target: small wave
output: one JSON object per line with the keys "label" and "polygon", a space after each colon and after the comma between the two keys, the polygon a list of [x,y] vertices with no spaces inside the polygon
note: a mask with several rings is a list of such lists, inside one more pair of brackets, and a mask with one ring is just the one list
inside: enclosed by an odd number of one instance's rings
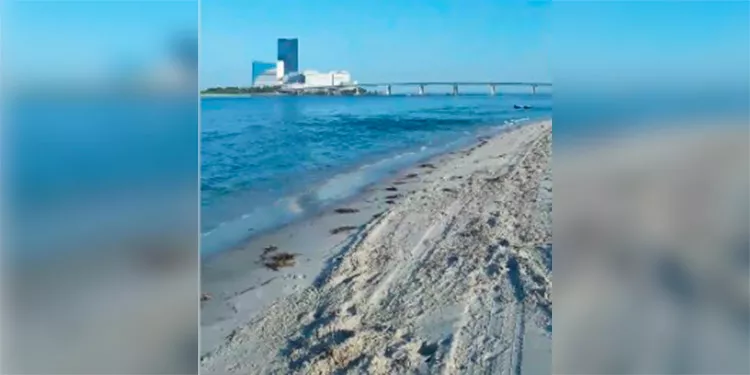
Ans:
{"label": "small wave", "polygon": [[297,194],[293,196],[289,196],[281,198],[277,200],[273,203],[273,206],[278,207],[283,210],[287,211],[294,214],[298,214],[304,211],[300,202],[300,198]]}
{"label": "small wave", "polygon": [[508,119],[503,122],[503,125],[507,126],[511,126],[519,124],[525,122],[529,121],[531,119],[528,117],[520,117],[522,118]]}
{"label": "small wave", "polygon": [[212,234],[218,230],[225,225],[226,225],[226,222],[221,222],[211,229],[205,232],[201,233],[201,236],[204,237],[208,236]]}
{"label": "small wave", "polygon": [[291,212],[295,214],[299,214],[303,212],[305,210],[301,207],[298,197],[293,197],[295,198],[291,198],[288,200],[287,209]]}
{"label": "small wave", "polygon": [[390,160],[397,160],[407,156],[410,156],[415,154],[415,152],[408,152],[404,153],[398,154],[390,158],[388,158],[384,159],[377,163],[377,164],[381,164]]}

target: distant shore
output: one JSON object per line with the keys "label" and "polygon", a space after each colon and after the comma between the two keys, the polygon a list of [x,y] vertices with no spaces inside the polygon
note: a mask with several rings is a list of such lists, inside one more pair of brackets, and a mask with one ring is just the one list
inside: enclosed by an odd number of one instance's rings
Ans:
{"label": "distant shore", "polygon": [[[325,96],[357,96],[352,94],[336,94],[330,95],[318,93],[300,93],[296,94],[288,93],[274,92],[269,93],[201,93],[201,97],[264,97],[287,96],[318,96],[316,97]],[[384,96],[379,94],[368,93],[359,95],[360,96]]]}
{"label": "distant shore", "polygon": [[202,97],[230,97],[271,96],[327,96],[331,95],[338,96],[372,95],[373,93],[358,87],[353,89],[346,87],[332,87],[333,92],[326,90],[313,90],[293,92],[288,92],[283,90],[279,87],[214,87],[203,89],[200,93]]}
{"label": "distant shore", "polygon": [[[380,92],[370,92],[356,95],[348,93],[344,94],[305,93],[299,93],[295,94],[289,93],[274,92],[272,93],[200,93],[201,98],[226,98],[249,97],[291,97],[295,96],[316,97],[435,97],[456,96],[447,92],[418,94],[412,93],[395,93],[390,95]],[[462,93],[457,96],[464,97],[466,96],[475,97],[487,97],[488,95],[484,93],[472,92],[470,93]]]}
{"label": "distant shore", "polygon": [[[349,367],[372,373],[397,373],[404,368],[431,372],[441,367],[458,371],[474,354],[499,351],[503,354],[469,369],[522,367],[532,372],[550,372],[533,366],[550,362],[550,337],[545,331],[551,307],[546,247],[551,240],[551,178],[550,169],[551,121],[544,121],[514,127],[492,138],[483,137],[469,148],[444,154],[399,173],[397,177],[371,187],[367,192],[318,216],[260,236],[234,250],[219,255],[202,266],[202,368],[205,373],[264,373],[283,372],[331,373]],[[491,345],[473,338],[485,331],[498,329],[500,341]],[[389,348],[398,348],[399,355],[381,356]],[[330,346],[329,356],[316,354],[322,346]],[[280,349],[291,351],[283,356],[276,356]],[[527,295],[524,301],[516,301],[518,295]],[[425,355],[434,359],[425,363]]]}
{"label": "distant shore", "polygon": [[288,96],[288,94],[280,93],[272,92],[274,93],[201,93],[200,96],[203,97],[250,97],[271,96]]}

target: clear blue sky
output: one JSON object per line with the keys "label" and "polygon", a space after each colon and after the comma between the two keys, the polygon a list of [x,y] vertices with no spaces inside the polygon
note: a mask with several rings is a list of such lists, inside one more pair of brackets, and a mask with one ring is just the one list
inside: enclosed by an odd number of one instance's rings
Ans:
{"label": "clear blue sky", "polygon": [[32,77],[37,79],[58,78],[84,79],[90,76],[108,76],[121,73],[123,66],[147,70],[157,62],[167,57],[169,44],[176,36],[186,34],[197,35],[199,17],[197,0],[172,1],[129,0],[125,1],[97,0],[52,1],[46,0],[20,1],[8,0],[0,2],[3,56],[4,70],[11,71],[13,78],[25,78]]}
{"label": "clear blue sky", "polygon": [[[347,69],[360,81],[443,80],[521,80],[548,81],[576,73],[582,76],[610,75],[614,77],[718,74],[747,76],[750,62],[750,2],[710,1],[706,2],[672,1],[653,2],[480,0],[205,0],[201,1],[201,87],[250,84],[252,60],[275,60],[277,37],[299,37],[300,67],[320,70]],[[118,1],[2,1],[2,21],[3,67],[14,66],[14,76],[66,75],[85,76],[130,65],[147,65],[164,56],[169,38],[180,32],[194,32],[198,25],[198,0],[127,0]]]}
{"label": "clear blue sky", "polygon": [[699,79],[746,80],[750,71],[750,1],[720,1],[700,1],[557,2],[553,3],[552,46],[553,75],[557,83],[566,78],[627,82],[633,80],[695,80]]}
{"label": "clear blue sky", "polygon": [[251,60],[276,61],[276,39],[280,37],[299,37],[300,68],[322,70],[344,69],[351,72],[354,79],[362,81],[445,80],[523,80],[550,81],[550,8],[549,3],[500,0],[388,0],[366,1],[318,0],[223,0],[202,2],[201,87],[250,84],[250,64]]}
{"label": "clear blue sky", "polygon": [[255,60],[274,61],[276,54],[276,37],[299,37],[300,68],[324,70],[347,69],[360,81],[445,80],[512,80],[551,81],[552,77],[575,76],[586,78],[622,80],[638,77],[721,75],[746,75],[750,57],[749,3],[744,1],[622,1],[422,0],[343,1],[339,0],[224,0],[202,2],[202,86],[250,84],[250,61]]}

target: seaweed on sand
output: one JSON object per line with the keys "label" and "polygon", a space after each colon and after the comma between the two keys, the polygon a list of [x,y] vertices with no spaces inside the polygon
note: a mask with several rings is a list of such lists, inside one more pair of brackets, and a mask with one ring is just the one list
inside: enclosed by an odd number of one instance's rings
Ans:
{"label": "seaweed on sand", "polygon": [[344,232],[346,232],[357,229],[357,227],[355,226],[342,226],[330,230],[330,233],[334,235]]}
{"label": "seaweed on sand", "polygon": [[295,259],[296,255],[294,254],[284,252],[275,254],[268,259],[266,259],[265,266],[272,270],[277,271],[281,268],[286,267],[290,267],[294,266],[296,262]]}

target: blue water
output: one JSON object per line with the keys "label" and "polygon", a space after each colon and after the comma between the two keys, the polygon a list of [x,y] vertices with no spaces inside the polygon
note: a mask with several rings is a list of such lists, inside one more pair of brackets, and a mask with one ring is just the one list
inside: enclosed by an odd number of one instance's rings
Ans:
{"label": "blue water", "polygon": [[127,95],[120,93],[100,93],[96,96],[72,90],[64,96],[44,92],[4,97],[6,127],[2,129],[3,184],[4,228],[10,234],[3,239],[6,249],[12,249],[14,256],[27,258],[45,257],[54,252],[70,251],[74,252],[93,247],[101,250],[104,242],[127,244],[139,237],[164,238],[169,234],[195,244],[195,233],[198,224],[198,134],[199,124],[197,96],[193,93],[186,95]]}
{"label": "blue water", "polygon": [[[201,108],[201,159],[202,251],[204,255],[227,248],[251,236],[317,212],[329,205],[357,194],[365,187],[414,163],[450,149],[466,145],[479,135],[498,131],[511,121],[551,117],[551,94],[508,94],[499,96],[353,97],[269,97],[203,98]],[[531,110],[514,110],[513,104],[532,105]]]}

